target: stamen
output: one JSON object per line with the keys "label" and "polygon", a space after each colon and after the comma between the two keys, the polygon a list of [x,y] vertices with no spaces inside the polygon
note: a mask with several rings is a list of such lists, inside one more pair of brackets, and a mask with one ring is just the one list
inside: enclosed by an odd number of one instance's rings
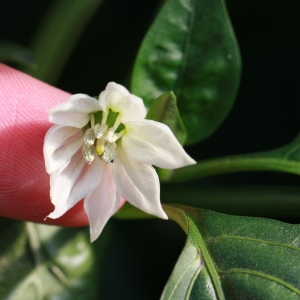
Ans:
{"label": "stamen", "polygon": [[107,142],[114,143],[118,138],[118,134],[115,133],[114,130],[115,132],[114,128],[110,128],[107,132],[105,136],[105,141]]}
{"label": "stamen", "polygon": [[108,126],[106,124],[100,125],[101,124],[96,124],[93,129],[94,131],[95,137],[96,139],[100,139],[105,133],[107,130]]}
{"label": "stamen", "polygon": [[94,130],[92,128],[88,128],[90,129],[87,129],[84,135],[84,144],[89,145],[93,145],[96,137],[95,138]]}
{"label": "stamen", "polygon": [[82,147],[82,153],[86,162],[90,165],[95,158],[96,154],[104,161],[107,163],[113,163],[116,155],[116,151],[117,147],[116,141],[123,136],[126,132],[126,128],[122,130],[118,133],[115,132],[118,128],[121,123],[121,118],[120,113],[115,120],[113,127],[108,129],[108,125],[106,124],[108,117],[108,113],[102,112],[102,117],[101,126],[99,123],[95,124],[96,119],[95,114],[90,114],[90,120],[91,128],[86,129],[84,136],[84,143]]}
{"label": "stamen", "polygon": [[120,112],[117,117],[113,126],[114,132],[116,130],[121,123],[121,117]]}
{"label": "stamen", "polygon": [[126,129],[124,129],[117,134],[118,135],[118,139],[122,137],[126,132]]}
{"label": "stamen", "polygon": [[107,120],[108,114],[103,111],[102,114],[102,118],[101,125],[105,124]]}
{"label": "stamen", "polygon": [[91,127],[94,127],[95,123],[95,117],[94,113],[91,113],[90,116]]}
{"label": "stamen", "polygon": [[82,149],[82,153],[85,160],[88,164],[91,164],[92,160],[93,161],[95,157],[95,146],[93,145],[83,144]]}
{"label": "stamen", "polygon": [[116,150],[117,146],[116,143],[114,143],[106,142],[105,145],[103,155],[101,157],[106,163],[111,162],[113,162],[114,159],[116,154]]}

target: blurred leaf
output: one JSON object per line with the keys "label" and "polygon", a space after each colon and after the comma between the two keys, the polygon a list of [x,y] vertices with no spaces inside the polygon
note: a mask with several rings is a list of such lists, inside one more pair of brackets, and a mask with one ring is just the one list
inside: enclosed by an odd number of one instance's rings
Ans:
{"label": "blurred leaf", "polygon": [[57,81],[76,44],[92,16],[96,12],[98,7],[104,0],[55,0],[49,9],[33,39],[31,48],[32,48],[36,58],[38,66],[37,70],[24,69],[25,72],[43,81],[53,84]]}
{"label": "blurred leaf", "polygon": [[232,156],[217,158],[199,162],[195,165],[179,169],[173,171],[171,181],[178,182],[187,181],[192,179],[206,177],[221,174],[237,172],[254,171],[271,171],[291,173],[293,174],[300,175],[300,134],[297,138],[290,143],[280,148],[268,151]]}
{"label": "blurred leaf", "polygon": [[172,91],[176,94],[181,117],[188,133],[187,143],[192,144],[200,141],[211,135],[219,126],[227,115],[233,104],[239,84],[241,65],[239,51],[225,6],[224,1],[220,0],[167,0],[146,36],[139,51],[133,73],[131,91],[143,98],[147,106],[151,105],[152,101],[165,92]]}
{"label": "blurred leaf", "polygon": [[[95,299],[98,289],[95,265],[102,254],[99,250],[95,251],[95,246],[89,242],[89,235],[87,230],[66,228],[14,221],[6,219],[1,219],[1,226],[2,230],[1,234],[0,261],[0,299],[28,299],[32,300],[41,299]],[[97,256],[93,253],[97,252]]]}
{"label": "blurred leaf", "polygon": [[165,205],[164,208],[168,215],[184,229],[188,236],[186,244],[174,270],[163,292],[161,299],[198,299],[246,299],[300,299],[300,248],[300,225],[292,225],[273,220],[254,218],[232,216],[204,210],[181,206],[175,207]]}
{"label": "blurred leaf", "polygon": [[154,120],[166,124],[172,131],[180,143],[184,144],[186,137],[186,130],[181,119],[177,106],[176,95],[172,92],[168,92],[163,94],[153,101],[150,106],[147,115],[146,119]]}
{"label": "blurred leaf", "polygon": [[6,63],[14,63],[18,65],[24,66],[30,69],[34,69],[37,65],[36,64],[35,59],[31,51],[27,48],[15,43],[6,41],[0,40],[0,61]]}

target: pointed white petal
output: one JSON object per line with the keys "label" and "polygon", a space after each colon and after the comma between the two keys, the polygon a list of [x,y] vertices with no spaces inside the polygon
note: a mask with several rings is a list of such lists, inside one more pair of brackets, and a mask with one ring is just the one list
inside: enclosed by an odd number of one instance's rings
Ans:
{"label": "pointed white petal", "polygon": [[74,153],[76,153],[83,143],[83,131],[76,128],[63,126],[59,125],[53,125],[48,131],[45,137],[43,150],[44,154],[46,169],[49,174],[59,169],[70,160]]}
{"label": "pointed white petal", "polygon": [[55,210],[47,216],[54,219],[61,216],[76,204],[80,199],[73,198],[71,202],[69,196],[75,183],[80,176],[81,178],[81,173],[85,164],[86,164],[82,156],[81,151],[79,151],[71,158],[70,162],[51,174],[50,177],[50,195],[52,204],[55,206]]}
{"label": "pointed white petal", "polygon": [[65,102],[49,110],[48,109],[49,117],[49,121],[53,123],[58,125],[71,126],[79,128],[83,127],[88,123],[89,119],[89,113],[95,112],[100,110],[99,101],[87,95],[81,94],[77,94],[72,96]]}
{"label": "pointed white petal", "polygon": [[132,160],[128,158],[121,147],[119,147],[113,166],[113,173],[117,188],[118,191],[121,197],[126,199],[128,202],[147,213],[151,214],[163,219],[169,219],[162,208],[160,201],[160,189],[159,180],[155,170],[151,165]]}
{"label": "pointed white petal", "polygon": [[118,89],[108,90],[101,92],[99,99],[99,103],[102,110],[108,113],[109,108],[110,109],[115,112],[119,112],[121,117],[121,122],[126,123],[130,121],[140,120],[145,118],[147,112],[142,99],[132,94],[124,95],[124,92],[120,93],[119,91],[121,88],[120,86]]}
{"label": "pointed white petal", "polygon": [[119,206],[120,202],[120,197],[117,196],[115,184],[112,175],[111,164],[102,163],[103,165],[103,174],[100,183],[94,191],[84,199],[84,208],[89,220],[91,241],[92,242],[97,239],[110,217],[115,213]]}
{"label": "pointed white petal", "polygon": [[126,96],[130,95],[129,91],[123,86],[114,82],[109,82],[106,87],[105,90],[108,90],[115,91],[126,97]]}
{"label": "pointed white petal", "polygon": [[86,163],[85,164],[82,170],[75,183],[74,184],[69,196],[68,200],[70,203],[77,202],[93,192],[99,184],[101,180],[103,172],[103,167],[104,165],[100,158],[96,157],[95,159],[90,165]]}
{"label": "pointed white petal", "polygon": [[168,126],[161,123],[149,120],[142,120],[138,122],[131,122],[126,124],[127,132],[122,139],[122,143],[124,150],[129,157],[133,159],[167,169],[173,169],[178,168],[196,163],[184,150]]}

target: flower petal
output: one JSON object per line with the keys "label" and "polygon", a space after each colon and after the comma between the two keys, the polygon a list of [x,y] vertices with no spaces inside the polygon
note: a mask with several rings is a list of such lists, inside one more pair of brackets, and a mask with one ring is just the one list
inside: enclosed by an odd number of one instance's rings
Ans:
{"label": "flower petal", "polygon": [[69,197],[74,184],[80,176],[85,164],[81,151],[78,151],[71,159],[69,163],[66,164],[56,171],[50,174],[50,193],[51,201],[55,207],[54,211],[47,216],[54,219],[58,218],[75,205],[81,199],[74,198],[70,199]]}
{"label": "flower petal", "polygon": [[59,169],[70,160],[74,153],[78,151],[82,145],[83,141],[83,131],[76,128],[58,125],[53,125],[48,131],[45,137],[43,150],[44,154],[46,169],[47,173],[49,174]]}
{"label": "flower petal", "polygon": [[167,169],[173,169],[178,168],[196,163],[184,150],[168,126],[161,123],[149,120],[142,120],[138,122],[131,122],[126,124],[127,132],[122,139],[122,143],[124,150],[129,157],[135,160],[143,162]]}
{"label": "flower petal", "polygon": [[99,103],[96,99],[84,94],[77,94],[72,96],[65,102],[49,110],[48,109],[49,117],[49,121],[53,123],[58,125],[71,126],[78,128],[82,128],[88,123],[89,119],[89,114],[100,110]]}
{"label": "flower petal", "polygon": [[121,147],[119,147],[113,168],[113,175],[116,183],[117,189],[122,198],[124,198],[133,205],[149,214],[151,214],[163,219],[169,219],[162,208],[160,201],[160,189],[159,180],[156,172],[151,165],[132,160],[128,158]]}
{"label": "flower petal", "polygon": [[113,83],[109,83],[106,90],[100,93],[99,99],[99,103],[101,107],[101,109],[107,113],[109,109],[115,112],[119,112],[121,117],[120,121],[123,123],[126,123],[130,121],[140,120],[145,118],[147,112],[142,99],[134,95],[129,93],[126,88],[120,85]]}
{"label": "flower petal", "polygon": [[95,241],[98,237],[102,231],[109,218],[116,212],[119,207],[120,202],[120,198],[116,191],[116,187],[112,175],[111,165],[103,163],[103,174],[100,183],[94,191],[84,199],[84,208],[89,220],[90,226],[90,236],[91,242]]}
{"label": "flower petal", "polygon": [[129,91],[123,86],[114,82],[109,82],[106,87],[105,90],[108,90],[115,91],[126,97],[130,95]]}
{"label": "flower petal", "polygon": [[97,156],[89,166],[86,162],[83,168],[74,185],[70,193],[68,201],[72,203],[74,202],[76,203],[80,200],[91,194],[92,190],[93,192],[99,184],[101,180],[103,172],[103,167],[104,165],[102,161]]}

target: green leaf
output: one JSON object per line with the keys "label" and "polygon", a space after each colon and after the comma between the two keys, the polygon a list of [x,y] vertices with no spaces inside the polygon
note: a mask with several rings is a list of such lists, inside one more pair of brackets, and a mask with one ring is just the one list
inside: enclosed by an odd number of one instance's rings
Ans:
{"label": "green leaf", "polygon": [[176,182],[188,181],[188,180],[216,175],[236,172],[255,171],[271,171],[291,173],[293,174],[300,175],[300,134],[292,142],[280,148],[268,151],[232,156],[217,158],[199,162],[195,165],[179,169],[173,171],[172,176],[169,180]]}
{"label": "green leaf", "polygon": [[6,63],[14,63],[19,65],[28,67],[29,69],[33,69],[37,67],[34,56],[33,57],[32,51],[27,48],[15,43],[6,41],[0,40],[0,61]]}
{"label": "green leaf", "polygon": [[165,205],[164,209],[172,219],[179,223],[186,232],[188,236],[186,244],[177,264],[164,290],[161,299],[192,299],[279,299],[300,299],[300,293],[300,229],[299,225],[292,225],[273,220],[232,216],[204,210],[181,206],[175,207]]}
{"label": "green leaf", "polygon": [[186,137],[186,130],[181,119],[177,106],[176,95],[172,92],[168,92],[163,94],[153,101],[150,106],[147,115],[146,119],[154,120],[166,124],[172,131],[180,143],[184,144]]}
{"label": "green leaf", "polygon": [[98,288],[94,266],[98,261],[101,252],[97,250],[97,257],[94,251],[95,245],[89,242],[89,235],[87,230],[65,228],[14,221],[6,219],[1,219],[1,226],[2,230],[1,234],[0,261],[0,299],[7,299],[92,299],[96,298]]}
{"label": "green leaf", "polygon": [[49,83],[54,84],[59,77],[67,61],[89,21],[103,0],[58,0],[54,1],[44,18],[33,39],[31,48],[32,48],[36,58],[39,69],[33,70],[27,68],[23,70],[32,76]]}
{"label": "green leaf", "polygon": [[219,126],[225,118],[233,105],[239,83],[241,65],[239,51],[225,6],[224,1],[220,0],[168,0],[162,8],[146,36],[139,51],[133,72],[131,89],[133,93],[142,97],[148,107],[161,94],[173,90],[177,97],[180,114],[188,132],[187,143],[192,144],[200,141],[211,135]]}

